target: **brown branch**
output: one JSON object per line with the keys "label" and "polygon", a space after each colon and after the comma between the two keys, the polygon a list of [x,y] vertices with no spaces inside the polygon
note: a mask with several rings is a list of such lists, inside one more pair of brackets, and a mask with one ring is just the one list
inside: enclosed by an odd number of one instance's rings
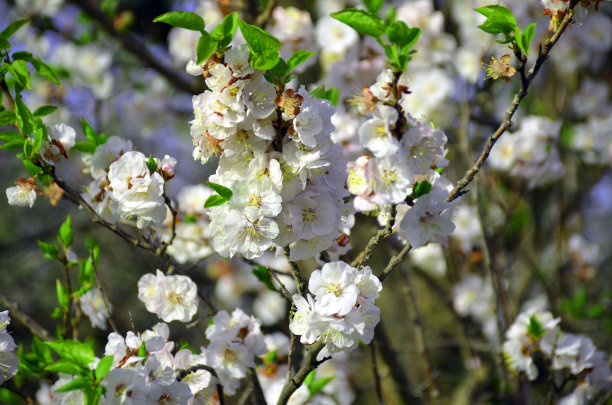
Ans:
{"label": "brown branch", "polygon": [[379,230],[371,237],[366,246],[355,259],[351,263],[352,267],[362,268],[363,266],[371,257],[375,248],[381,240],[390,236],[393,231],[393,227],[395,223],[396,211],[396,206],[392,204],[386,224],[384,228]]}
{"label": "brown branch", "polygon": [[398,266],[408,253],[411,249],[410,243],[406,243],[403,247],[401,251],[392,257],[385,268],[378,276],[378,277],[381,282],[384,281],[391,271],[392,271]]}
{"label": "brown branch", "polygon": [[10,301],[7,297],[0,293],[0,303],[9,310],[9,314],[16,319],[26,327],[32,334],[45,341],[54,340],[53,336],[45,329],[41,326],[32,318],[27,314],[20,309],[18,303]]}
{"label": "brown branch", "polygon": [[108,19],[104,13],[91,2],[86,0],[68,0],[77,6],[95,20],[101,28],[118,41],[126,50],[134,55],[142,62],[159,73],[171,84],[178,89],[191,94],[199,94],[205,90],[202,80],[192,80],[185,74],[180,73],[175,68],[167,66],[159,62],[160,58],[154,56],[149,52],[145,43],[141,39],[134,35],[129,33],[122,33],[116,30],[111,20]]}
{"label": "brown branch", "polygon": [[252,389],[252,393],[255,404],[260,405],[266,405],[266,402],[264,394],[257,375],[255,369],[251,367],[247,371],[247,376]]}
{"label": "brown branch", "polygon": [[301,385],[308,374],[318,366],[322,362],[317,362],[316,357],[326,344],[324,342],[319,340],[308,347],[304,363],[298,372],[292,377],[288,378],[282,390],[278,400],[277,405],[285,405],[291,396]]}
{"label": "brown branch", "polygon": [[[521,72],[522,84],[522,88],[515,96],[511,104],[506,111],[504,119],[495,132],[488,139],[484,149],[474,164],[465,174],[448,196],[446,200],[450,202],[454,200],[467,192],[466,187],[472,182],[474,178],[486,161],[495,143],[512,124],[512,118],[518,109],[521,102],[528,94],[528,90],[534,78],[536,77],[554,45],[557,43],[560,37],[572,20],[573,12],[576,2],[572,0],[572,5],[570,5],[570,10],[565,16],[557,31],[549,41],[545,45],[540,47],[538,57],[535,63],[526,75]],[[521,61],[519,71],[524,70],[527,60],[525,56]]]}
{"label": "brown branch", "polygon": [[381,382],[380,375],[378,370],[377,361],[376,348],[375,339],[373,339],[370,344],[371,359],[372,365],[372,372],[374,377],[375,387],[376,392],[379,404],[383,405],[385,404],[382,392]]}
{"label": "brown branch", "polygon": [[[167,242],[163,242],[161,246],[156,253],[159,256],[164,254],[169,246],[172,244],[176,236],[177,209],[173,208],[172,202],[168,196],[165,191],[165,183],[164,186],[164,190],[163,197],[166,205],[170,211],[172,216],[171,234],[170,238]],[[167,273],[171,274],[173,269],[169,269]]]}
{"label": "brown branch", "polygon": [[288,247],[285,247],[284,251],[287,258],[287,260],[290,265],[291,271],[293,275],[295,283],[296,283],[296,287],[298,294],[302,295],[305,288],[305,283],[302,278],[297,263],[290,261],[290,252]]}

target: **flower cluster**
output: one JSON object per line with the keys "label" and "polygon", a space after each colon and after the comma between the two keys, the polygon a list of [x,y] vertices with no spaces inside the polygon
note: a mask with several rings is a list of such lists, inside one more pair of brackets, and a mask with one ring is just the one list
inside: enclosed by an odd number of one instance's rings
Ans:
{"label": "flower cluster", "polygon": [[187,276],[177,275],[165,276],[159,269],[156,275],[146,274],[139,279],[138,286],[138,297],[145,305],[148,311],[157,314],[159,318],[166,322],[170,322],[176,320],[183,322],[189,322],[197,311],[198,301],[196,284]]}
{"label": "flower cluster", "polygon": [[98,146],[94,154],[84,157],[85,171],[95,179],[87,187],[83,197],[101,217],[110,222],[115,222],[120,219],[134,221],[140,229],[152,223],[162,223],[166,217],[167,209],[163,198],[165,182],[174,176],[174,167],[177,160],[166,155],[164,159],[154,159],[156,171],[149,167],[149,160],[143,153],[131,150],[132,144],[117,137],[110,137],[106,143]]}
{"label": "flower cluster", "polygon": [[255,356],[264,355],[267,351],[264,336],[261,331],[259,321],[252,316],[247,315],[238,307],[231,315],[224,311],[218,312],[212,319],[212,323],[206,330],[206,336],[210,342],[208,347],[205,351],[207,364],[214,368],[226,393],[232,396],[240,385],[240,380],[246,376],[248,368],[255,367]]}
{"label": "flower cluster", "polygon": [[330,102],[313,97],[302,86],[297,92],[290,88],[278,90],[249,65],[249,48],[245,45],[238,45],[225,52],[222,59],[214,55],[192,72],[203,73],[209,90],[193,98],[195,118],[192,122],[191,132],[194,146],[193,157],[204,164],[213,154],[220,155],[217,172],[209,179],[232,190],[230,203],[209,208],[213,249],[226,258],[238,253],[248,258],[257,258],[270,248],[289,246],[291,261],[307,259],[326,249],[337,249],[339,244],[347,244],[341,234],[347,233],[351,208],[343,200],[349,195],[345,187],[345,160],[340,147],[331,142],[330,136],[334,128],[330,120],[335,110]]}
{"label": "flower cluster", "polygon": [[7,331],[7,327],[10,322],[8,311],[2,311],[0,314],[0,385],[17,374],[18,368],[19,360],[16,354],[13,352],[17,347],[11,335]]}
{"label": "flower cluster", "polygon": [[[364,87],[363,95],[357,102],[361,112],[371,117],[363,123],[358,130],[360,143],[374,155],[362,156],[356,160],[348,163],[348,189],[355,197],[354,204],[358,211],[368,211],[383,210],[392,205],[400,204],[397,210],[403,214],[399,229],[400,236],[410,242],[415,248],[423,245],[430,241],[443,243],[455,227],[447,214],[451,204],[445,201],[450,184],[439,172],[447,165],[445,145],[447,138],[443,131],[421,122],[410,115],[404,107],[409,97],[404,75],[397,78],[390,69],[382,71],[374,85]],[[419,194],[413,198],[413,192]],[[429,188],[425,193],[424,186]]]}
{"label": "flower cluster", "polygon": [[349,351],[355,349],[361,341],[367,344],[372,340],[374,333],[374,328],[380,319],[380,309],[376,306],[374,301],[378,298],[382,285],[378,278],[372,274],[371,269],[367,266],[359,270],[343,262],[332,262],[324,264],[322,269],[314,271],[311,275],[309,282],[309,290],[314,296],[308,294],[306,299],[297,293],[292,297],[297,310],[290,323],[290,328],[293,333],[301,336],[302,343],[311,344],[320,339],[326,343],[326,347],[329,353],[336,353],[344,350]]}
{"label": "flower cluster", "polygon": [[539,373],[532,356],[536,352],[543,354],[553,370],[567,370],[572,374],[580,377],[589,388],[586,392],[582,386],[583,394],[589,391],[593,392],[612,385],[612,373],[604,353],[596,349],[591,339],[585,336],[561,332],[559,326],[560,318],[554,318],[550,312],[527,310],[519,315],[516,320],[506,332],[506,340],[503,345],[503,354],[509,368],[517,372],[525,372],[529,380],[535,380]]}

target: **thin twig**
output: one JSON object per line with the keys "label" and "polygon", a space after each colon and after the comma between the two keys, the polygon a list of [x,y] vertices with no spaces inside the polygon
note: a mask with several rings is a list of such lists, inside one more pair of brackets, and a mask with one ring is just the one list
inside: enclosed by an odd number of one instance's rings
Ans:
{"label": "thin twig", "polygon": [[[163,242],[160,248],[158,249],[159,253],[155,252],[159,256],[164,254],[169,246],[172,244],[176,236],[177,209],[173,207],[172,202],[164,190],[163,197],[166,205],[170,211],[172,216],[171,234],[170,238],[167,242]],[[173,273],[170,268],[167,273]],[[165,184],[164,187],[165,190]]]}
{"label": "thin twig", "polygon": [[285,405],[291,396],[301,385],[308,374],[318,366],[322,362],[317,362],[316,357],[326,344],[323,341],[319,340],[308,347],[304,363],[298,372],[292,377],[288,378],[282,390],[278,400],[277,405]]}
{"label": "thin twig", "polygon": [[392,205],[390,209],[389,215],[386,224],[384,228],[379,230],[371,237],[363,251],[350,263],[352,267],[362,268],[366,262],[370,259],[376,246],[380,243],[381,240],[388,237],[392,234],[393,230],[392,230],[395,223],[396,211],[396,206]]}
{"label": "thin twig", "polygon": [[8,309],[10,316],[16,319],[26,327],[32,334],[45,341],[54,340],[53,336],[45,329],[41,326],[31,317],[20,309],[18,303],[10,301],[7,297],[0,293],[0,304]]}
{"label": "thin twig", "polygon": [[[506,111],[504,119],[492,136],[489,137],[484,149],[474,164],[465,174],[448,196],[446,200],[450,202],[461,196],[466,192],[465,188],[472,182],[474,178],[486,161],[495,143],[512,124],[512,118],[518,109],[521,102],[526,96],[530,85],[540,70],[543,64],[548,57],[552,48],[558,41],[560,37],[572,20],[573,14],[573,8],[577,3],[573,0],[570,6],[570,10],[565,16],[557,31],[550,40],[540,49],[538,57],[535,63],[529,71],[526,76],[521,75],[522,81],[522,88],[515,96],[511,104]],[[519,71],[525,68],[527,58],[522,58]]]}
{"label": "thin twig", "polygon": [[100,280],[97,270],[93,253],[90,254],[90,258],[94,274],[98,288],[101,294],[102,298],[107,314],[107,318],[111,327],[115,333],[119,333],[117,328],[111,316],[110,306],[109,305]]}
{"label": "thin twig", "polygon": [[392,271],[399,265],[411,249],[410,243],[406,243],[403,247],[400,252],[393,256],[385,268],[378,276],[378,277],[381,282],[385,280],[390,273]]}
{"label": "thin twig", "polygon": [[[63,315],[63,328],[64,330],[62,335],[65,337],[65,335],[68,331],[68,326],[70,319],[71,307],[72,309],[73,295],[72,284],[70,279],[69,268],[68,260],[64,260],[63,262],[68,296],[68,301],[67,306]],[[73,325],[72,330],[73,328],[73,340],[77,340],[75,335],[75,331],[76,327]]]}
{"label": "thin twig", "polygon": [[249,378],[250,384],[252,387],[252,396],[256,405],[266,405],[266,400],[255,369],[251,367],[247,372],[247,377]]}

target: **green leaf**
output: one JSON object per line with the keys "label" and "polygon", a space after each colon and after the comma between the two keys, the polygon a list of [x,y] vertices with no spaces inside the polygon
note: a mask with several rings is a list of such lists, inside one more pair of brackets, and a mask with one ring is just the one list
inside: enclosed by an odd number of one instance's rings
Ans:
{"label": "green leaf", "polygon": [[517,25],[516,19],[510,10],[502,6],[496,5],[492,5],[475,9],[479,13],[487,17],[484,23],[477,27],[488,33],[495,34],[502,34],[509,35]]}
{"label": "green leaf", "polygon": [[49,105],[45,105],[38,108],[33,112],[33,116],[37,118],[38,118],[49,115],[50,114],[57,110],[56,106]]}
{"label": "green leaf", "polygon": [[34,58],[31,62],[39,74],[56,85],[61,86],[61,84],[54,71],[51,67],[44,63],[38,58]]}
{"label": "green leaf", "polygon": [[89,142],[76,142],[74,147],[73,148],[80,152],[90,154],[94,154],[96,150],[97,145]]}
{"label": "green leaf", "polygon": [[234,12],[224,17],[223,21],[212,31],[210,33],[211,38],[215,41],[222,42],[221,46],[224,47],[228,45],[231,41],[236,30],[238,26],[238,16],[236,12]]}
{"label": "green leaf", "polygon": [[11,46],[10,42],[5,39],[1,37],[0,38],[0,49],[4,50],[5,49],[10,49],[11,47]]}
{"label": "green leaf", "polygon": [[382,8],[384,0],[363,0],[363,2],[367,9],[371,12],[377,14]]}
{"label": "green leaf", "polygon": [[149,170],[152,175],[157,169],[157,167],[158,167],[156,162],[152,155],[151,153],[146,163],[147,167]]}
{"label": "green leaf", "polygon": [[312,371],[308,373],[303,382],[303,384],[307,386],[308,387],[310,387],[314,381],[316,373],[316,369],[313,369]]}
{"label": "green leaf", "polygon": [[66,248],[72,245],[73,241],[73,235],[71,219],[71,215],[68,215],[66,219],[59,229],[58,237],[63,246]]}
{"label": "green leaf", "polygon": [[96,146],[103,144],[107,141],[107,137],[103,134],[98,134],[84,118],[81,122],[84,134],[88,141],[92,144]]}
{"label": "green leaf", "polygon": [[58,300],[58,304],[59,303],[61,307],[66,308],[68,305],[69,301],[69,297],[67,289],[65,285],[58,279],[56,279],[56,292]]}
{"label": "green leaf", "polygon": [[330,14],[330,16],[348,25],[360,33],[377,38],[383,34],[385,30],[385,26],[382,19],[369,11],[353,8],[349,8],[338,12]]}
{"label": "green leaf", "polygon": [[36,356],[42,363],[46,363],[48,364],[53,362],[53,359],[50,348],[39,338],[33,335],[31,346],[33,352]]}
{"label": "green leaf", "polygon": [[15,100],[17,118],[22,134],[27,135],[31,134],[33,130],[34,126],[34,119],[32,114],[25,104],[23,102],[21,96],[17,96]]}
{"label": "green leaf", "polygon": [[221,196],[225,198],[226,200],[230,200],[233,196],[233,192],[228,188],[222,185],[207,181],[207,185]]}
{"label": "green leaf", "polygon": [[205,200],[204,208],[209,208],[222,205],[229,201],[229,200],[219,195],[213,195],[209,197],[208,197],[206,201]]}
{"label": "green leaf", "polygon": [[19,405],[26,404],[26,402],[16,393],[12,391],[7,388],[1,387],[0,390],[0,402],[1,404],[10,405]]}
{"label": "green leaf", "polygon": [[92,385],[92,381],[90,378],[82,377],[77,377],[70,382],[54,390],[60,392],[66,392],[74,390],[79,390],[93,386]]}
{"label": "green leaf", "polygon": [[144,341],[143,341],[140,346],[137,354],[139,358],[140,357],[146,357],[147,353],[146,352],[146,346]]}
{"label": "green leaf", "polygon": [[334,377],[329,376],[331,377],[325,377],[317,380],[310,385],[308,387],[310,396],[312,397],[314,396],[322,390],[329,382],[333,380]]}
{"label": "green leaf", "polygon": [[78,365],[71,361],[63,359],[61,359],[51,364],[50,364],[44,368],[47,371],[58,373],[63,373],[73,375],[85,375],[89,373],[88,369],[79,365]]}
{"label": "green leaf", "polygon": [[31,53],[26,51],[17,51],[19,52],[14,52],[12,55],[12,59],[15,60],[20,60],[31,61],[34,59]]}
{"label": "green leaf", "polygon": [[264,30],[256,26],[251,25],[239,19],[238,21],[238,25],[252,53],[257,54],[268,51],[278,51],[280,48],[280,41],[276,38]]}
{"label": "green leaf", "polygon": [[95,360],[95,355],[93,349],[87,344],[71,340],[65,340],[61,341],[47,341],[46,344],[64,359],[71,361],[81,366],[86,367]]}
{"label": "green leaf", "polygon": [[0,146],[0,149],[7,150],[19,150],[24,148],[25,140],[23,139],[14,139],[16,140],[9,141],[6,143]]}
{"label": "green leaf", "polygon": [[261,70],[267,70],[273,68],[277,64],[279,60],[279,56],[278,51],[271,50],[269,51],[263,51],[259,53],[251,55],[251,65],[254,69]]}
{"label": "green leaf", "polygon": [[268,365],[269,364],[277,363],[279,360],[278,354],[278,350],[274,350],[267,353],[264,358],[264,364]]}
{"label": "green leaf", "polygon": [[197,63],[198,65],[206,61],[213,53],[217,47],[217,42],[211,39],[211,35],[204,31],[197,44],[196,54],[197,56]]}
{"label": "green leaf", "polygon": [[101,359],[98,364],[95,370],[95,374],[96,382],[99,382],[107,375],[111,368],[113,363],[113,357],[111,354],[110,356],[106,356]]}
{"label": "green leaf", "polygon": [[[287,74],[290,70],[290,69],[287,63],[283,59],[279,57],[277,64],[271,69],[269,71],[270,74],[274,77],[280,78]],[[273,78],[272,80],[268,80],[269,82],[274,83],[274,82]]]}
{"label": "green leaf", "polygon": [[5,110],[0,112],[0,125],[12,125],[16,120],[16,116],[14,112],[9,110]]}
{"label": "green leaf", "polygon": [[21,19],[23,20],[18,20],[13,22],[6,27],[1,33],[0,31],[0,38],[7,40],[14,34],[22,27],[31,20],[27,19]]}
{"label": "green leaf", "polygon": [[414,198],[418,198],[424,195],[429,194],[432,188],[432,184],[430,182],[426,181],[421,181],[423,182],[418,182],[414,185],[413,190],[411,197]]}
{"label": "green leaf", "polygon": [[396,9],[393,3],[390,3],[385,12],[384,21],[385,26],[387,26],[391,24],[395,19],[396,15]]}
{"label": "green leaf", "polygon": [[9,70],[18,83],[22,85],[25,89],[31,90],[30,79],[30,75],[27,66],[26,62],[23,60],[18,60],[6,65]]}
{"label": "green leaf", "polygon": [[529,323],[527,327],[527,332],[528,330],[529,335],[537,339],[541,339],[546,333],[547,331],[543,328],[542,324],[538,321],[535,315],[532,315],[529,320]]}
{"label": "green leaf", "polygon": [[525,54],[529,54],[529,50],[531,42],[532,42],[535,31],[535,29],[537,25],[537,23],[533,23],[528,25],[525,29],[522,34],[522,42],[523,50]]}
{"label": "green leaf", "polygon": [[288,66],[290,71],[294,69],[303,63],[311,57],[317,52],[314,51],[298,51],[290,57],[287,61],[286,63]]}
{"label": "green leaf", "polygon": [[258,266],[252,269],[252,273],[257,277],[259,281],[263,283],[268,289],[272,291],[276,291],[276,290],[273,283],[272,282],[272,276],[269,270],[265,267],[261,265],[258,265]]}
{"label": "green leaf", "polygon": [[337,106],[339,99],[340,94],[340,90],[336,88],[331,88],[326,91],[323,84],[309,93],[311,96],[316,97],[320,99],[325,99],[331,102],[335,106]]}
{"label": "green leaf", "polygon": [[419,37],[421,32],[420,28],[411,28],[406,25],[403,21],[397,21],[392,22],[392,24],[388,26],[385,32],[388,39],[393,43],[404,49],[412,47]]}
{"label": "green leaf", "polygon": [[49,244],[39,240],[37,242],[39,247],[44,253],[45,257],[51,259],[58,259],[59,257],[59,248],[57,245],[53,244]]}
{"label": "green leaf", "polygon": [[192,12],[184,11],[172,11],[163,14],[155,18],[152,22],[162,22],[170,25],[176,27],[197,31],[202,31],[205,27],[205,23],[203,19],[198,15]]}
{"label": "green leaf", "polygon": [[43,173],[42,169],[31,161],[26,159],[22,159],[22,162],[24,166],[30,175],[33,176]]}

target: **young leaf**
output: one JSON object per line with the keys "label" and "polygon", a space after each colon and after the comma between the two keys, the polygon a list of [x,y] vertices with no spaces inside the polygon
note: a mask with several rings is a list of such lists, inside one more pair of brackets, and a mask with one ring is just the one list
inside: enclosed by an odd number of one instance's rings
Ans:
{"label": "young leaf", "polygon": [[251,25],[239,19],[238,21],[238,25],[252,53],[257,54],[267,51],[278,51],[280,48],[280,41],[276,38],[264,30],[256,26]]}
{"label": "young leaf", "polygon": [[257,277],[259,281],[263,283],[268,289],[272,291],[276,291],[276,290],[272,282],[272,276],[269,270],[265,267],[261,265],[258,265],[258,266],[252,269],[252,273]]}
{"label": "young leaf", "polygon": [[92,383],[91,379],[84,377],[77,377],[68,383],[56,389],[57,392],[65,392],[69,391],[82,389],[90,387]]}
{"label": "young leaf", "polygon": [[152,175],[157,169],[157,164],[155,160],[152,156],[151,153],[146,163],[147,167],[149,170]]}
{"label": "young leaf", "polygon": [[206,201],[205,200],[204,208],[209,208],[222,205],[228,201],[229,200],[219,195],[210,195],[212,196],[208,197]]}
{"label": "young leaf", "polygon": [[543,328],[542,324],[538,321],[534,314],[529,318],[529,323],[527,329],[529,335],[537,339],[541,338],[545,335],[547,331]]}
{"label": "young leaf", "polygon": [[231,40],[238,26],[238,16],[236,12],[234,12],[224,17],[223,21],[212,31],[210,33],[211,38],[215,41],[220,42],[226,42],[228,43],[221,46],[227,46]]}
{"label": "young leaf", "polygon": [[113,357],[111,354],[110,356],[106,356],[101,359],[98,364],[96,368],[94,373],[95,373],[96,382],[99,382],[107,375],[111,368],[113,363]]}
{"label": "young leaf", "polygon": [[86,375],[90,371],[83,367],[78,365],[71,361],[63,359],[59,360],[46,366],[44,370],[57,373],[63,373],[73,375]]}
{"label": "young leaf", "polygon": [[432,188],[432,184],[430,182],[426,181],[421,181],[423,182],[417,182],[413,188],[413,191],[411,197],[414,198],[418,198],[424,195],[429,194]]}
{"label": "young leaf", "polygon": [[303,382],[303,384],[307,386],[308,387],[310,387],[314,381],[316,373],[316,369],[315,369],[308,373]]}
{"label": "young leaf", "polygon": [[57,110],[56,106],[49,105],[45,105],[38,108],[33,112],[33,117],[38,118],[49,115],[50,114]]}
{"label": "young leaf", "polygon": [[0,125],[2,126],[7,125],[11,125],[15,122],[16,118],[14,111],[6,110],[0,112]]}
{"label": "young leaf", "polygon": [[232,198],[233,192],[228,188],[222,185],[207,181],[207,185],[221,196],[227,200],[229,200]]}
{"label": "young leaf", "polygon": [[56,279],[56,291],[58,302],[62,308],[66,308],[68,305],[69,300],[68,297],[68,292],[66,287],[62,283],[59,279]]}
{"label": "young leaf", "polygon": [[144,341],[143,341],[140,346],[137,354],[139,358],[140,357],[146,357],[147,353],[146,352],[146,346]]}
{"label": "young leaf", "polygon": [[155,18],[152,22],[162,22],[170,25],[176,27],[197,31],[202,31],[205,27],[205,23],[203,19],[198,15],[192,12],[184,11],[172,11],[163,14]]}
{"label": "young leaf", "polygon": [[53,244],[49,244],[38,240],[37,242],[39,247],[44,253],[45,257],[51,259],[58,259],[59,257],[59,249],[57,245]]}
{"label": "young leaf", "polygon": [[57,76],[52,68],[44,63],[38,58],[34,58],[34,59],[30,61],[37,71],[42,76],[56,85],[61,86],[61,84]]}
{"label": "young leaf", "polygon": [[[283,59],[279,57],[279,59],[277,63],[273,68],[269,70],[269,73],[274,77],[278,77],[278,78],[282,77],[287,74],[290,70],[290,68],[287,63]],[[274,79],[270,79],[269,82],[274,83]]]}
{"label": "young leaf", "polygon": [[522,43],[523,49],[525,54],[529,54],[529,50],[531,42],[532,42],[535,31],[535,29],[537,25],[537,23],[533,23],[528,25],[525,29],[522,34]]}
{"label": "young leaf", "polygon": [[32,114],[28,108],[24,103],[21,96],[17,96],[15,100],[17,118],[21,131],[24,135],[28,135],[32,133],[34,126],[34,119]]}
{"label": "young leaf", "polygon": [[384,33],[385,29],[384,23],[382,19],[374,14],[365,10],[350,8],[334,13],[330,14],[330,16],[348,25],[360,33],[377,38]]}
{"label": "young leaf", "polygon": [[274,50],[267,50],[259,53],[251,54],[251,65],[254,69],[261,70],[267,70],[272,68],[278,63],[279,57],[278,51]]}
{"label": "young leaf", "polygon": [[73,236],[71,220],[71,216],[69,214],[66,219],[59,229],[58,237],[63,246],[67,248],[73,243]]}
{"label": "young leaf", "polygon": [[212,54],[216,50],[217,46],[217,41],[212,40],[211,36],[206,31],[202,31],[202,35],[198,41],[196,51],[197,60],[196,62],[198,65],[206,61]]}
{"label": "young leaf", "polygon": [[410,48],[417,41],[419,37],[421,32],[420,28],[410,28],[402,21],[394,21],[391,25],[387,27],[386,32],[387,38],[393,43],[397,45],[402,48]]}
{"label": "young leaf", "polygon": [[334,376],[329,376],[331,377],[325,377],[317,380],[310,385],[308,386],[310,397],[314,396],[322,390],[329,382],[333,380]]}
{"label": "young leaf", "polygon": [[477,27],[488,33],[495,34],[501,34],[509,35],[517,25],[516,19],[510,10],[502,6],[496,5],[485,6],[474,10],[488,18],[486,21]]}
{"label": "young leaf", "polygon": [[0,31],[0,38],[7,40],[14,34],[22,27],[31,20],[27,19],[21,19],[23,20],[18,20],[13,22],[6,27],[1,33]]}
{"label": "young leaf", "polygon": [[331,102],[335,106],[337,105],[339,98],[340,93],[339,89],[333,87],[327,90],[326,91],[323,84],[309,93],[310,95],[321,99],[325,99]]}
{"label": "young leaf", "polygon": [[383,0],[363,0],[364,5],[365,5],[368,10],[369,11],[376,14],[377,13],[381,10],[384,2]]}
{"label": "young leaf", "polygon": [[19,150],[24,148],[25,140],[23,139],[18,139],[16,140],[10,141],[0,146],[0,149],[5,150]]}
{"label": "young leaf", "polygon": [[11,63],[6,65],[9,70],[18,83],[22,85],[25,89],[31,90],[30,80],[30,76],[25,60],[16,60]]}
{"label": "young leaf", "polygon": [[64,359],[71,361],[81,366],[86,367],[95,360],[95,355],[93,349],[88,344],[70,340],[65,340],[61,341],[47,341],[46,344]]}
{"label": "young leaf", "polygon": [[294,69],[303,63],[311,57],[317,52],[314,51],[298,51],[290,57],[287,61],[287,65],[288,65],[290,71]]}

